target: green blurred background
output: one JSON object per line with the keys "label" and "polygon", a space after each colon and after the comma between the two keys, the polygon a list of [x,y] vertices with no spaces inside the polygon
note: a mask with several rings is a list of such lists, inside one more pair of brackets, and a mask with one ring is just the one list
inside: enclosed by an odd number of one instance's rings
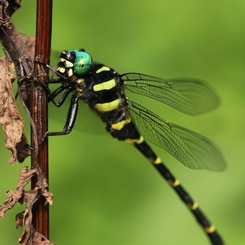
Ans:
{"label": "green blurred background", "polygon": [[[216,226],[228,244],[245,244],[245,169],[244,158],[245,134],[244,97],[245,81],[245,27],[245,4],[244,0],[220,1],[154,0],[150,1],[128,0],[120,1],[79,0],[75,1],[55,0],[53,8],[53,26],[52,47],[58,50],[84,48],[92,55],[94,59],[114,68],[120,73],[135,71],[166,78],[183,77],[191,77],[203,79],[213,85],[219,92],[222,102],[218,109],[207,114],[196,117],[189,117],[154,101],[143,99],[139,101],[167,120],[191,129],[208,137],[218,144],[223,151],[228,163],[228,169],[222,173],[189,170],[160,148],[154,147],[170,169],[181,181]],[[54,203],[50,208],[51,219],[50,226],[51,239],[55,244],[64,245],[68,244],[105,245],[115,244],[120,245],[161,245],[192,244],[205,245],[210,243],[187,209],[168,185],[163,181],[144,157],[139,154],[132,146],[114,139],[106,134],[91,134],[75,130],[68,136],[50,138],[50,190],[55,194]],[[17,164],[13,167],[8,164],[10,154],[4,147],[4,139],[1,133],[0,202],[4,200],[6,190],[15,188],[19,173],[23,166],[29,164],[29,159],[23,164]],[[25,0],[21,8],[13,17],[15,25],[24,33],[35,35],[35,0]],[[16,244],[22,229],[15,230],[14,215],[25,207],[17,204],[14,209],[8,212],[5,218],[0,220],[0,244]],[[63,125],[55,120],[50,119],[50,130],[62,129]],[[28,135],[29,129],[27,121],[26,130]],[[56,109],[61,111],[65,115],[64,109]]]}

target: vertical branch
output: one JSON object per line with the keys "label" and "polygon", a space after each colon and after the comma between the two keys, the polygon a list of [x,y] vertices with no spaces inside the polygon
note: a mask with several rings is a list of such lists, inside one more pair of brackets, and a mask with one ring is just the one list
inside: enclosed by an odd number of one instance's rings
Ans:
{"label": "vertical branch", "polygon": [[[44,178],[48,180],[48,143],[47,138],[39,147],[39,143],[47,131],[48,126],[47,109],[47,95],[43,89],[37,83],[33,83],[33,86],[31,98],[31,113],[33,121],[36,127],[36,133],[32,128],[32,145],[35,150],[31,160],[32,160],[32,167],[40,168],[42,176],[38,176],[32,180],[32,188],[39,184],[36,183],[43,180],[39,178]],[[51,39],[52,4],[52,0],[37,0],[37,13],[36,32],[36,36],[35,57],[39,56],[44,63],[49,63]],[[33,223],[35,230],[36,230],[43,235],[48,238],[49,236],[49,209],[48,205],[45,205],[45,200],[43,196],[37,200],[33,207]],[[35,63],[34,68],[34,76],[42,83],[48,82],[47,69],[42,65]]]}

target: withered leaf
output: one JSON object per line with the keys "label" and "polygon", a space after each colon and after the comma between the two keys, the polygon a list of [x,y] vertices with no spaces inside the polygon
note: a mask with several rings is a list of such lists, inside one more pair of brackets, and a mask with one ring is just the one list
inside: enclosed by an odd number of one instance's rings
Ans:
{"label": "withered leaf", "polygon": [[17,159],[21,164],[25,159],[25,158],[31,155],[31,150],[28,144],[28,142],[26,136],[23,134],[22,133],[21,141],[16,144],[17,155]]}
{"label": "withered leaf", "polygon": [[40,184],[43,191],[42,190],[42,195],[46,200],[45,204],[47,204],[52,205],[53,203],[53,197],[54,197],[53,193],[48,191],[48,184],[47,179],[43,178]]}
{"label": "withered leaf", "polygon": [[52,192],[50,192],[46,190],[44,190],[42,194],[45,198],[46,199],[46,203],[45,204],[49,203],[47,204],[51,205],[53,204],[53,197],[54,197]]}
{"label": "withered leaf", "polygon": [[[32,215],[33,217],[32,211],[33,205],[41,195],[43,195],[42,191],[40,190],[43,188],[35,188],[35,190],[24,191],[24,200],[27,204],[26,210],[25,211],[22,216],[18,222],[22,224],[24,227],[23,231],[19,239],[19,244],[28,245],[53,245],[53,243],[51,242],[44,236],[38,232],[33,228],[32,219]],[[50,193],[50,196],[52,196],[52,193]]]}
{"label": "withered leaf", "polygon": [[31,244],[36,245],[53,245],[55,244],[50,241],[45,237],[41,234],[35,230],[34,232],[33,243]]}
{"label": "withered leaf", "polygon": [[38,232],[32,227],[34,226],[30,226],[30,232],[24,232],[20,238],[19,237],[19,241],[18,239],[19,244],[26,245],[53,245],[55,244],[50,241],[44,236]]}
{"label": "withered leaf", "polygon": [[12,82],[14,79],[13,70],[14,72],[14,67],[13,63],[9,59],[6,53],[0,60],[0,125],[1,123],[5,134],[5,148],[6,148],[12,151],[12,155],[10,161],[11,165],[15,163],[17,158],[17,153],[16,144],[21,141],[22,134],[24,126],[24,123],[22,118],[18,111],[12,86]]}
{"label": "withered leaf", "polygon": [[23,224],[23,219],[24,215],[23,217],[24,212],[22,212],[18,213],[15,217],[16,224],[16,228],[21,227]]}
{"label": "withered leaf", "polygon": [[53,200],[53,194],[48,191],[48,184],[46,178],[40,178],[37,185],[34,189],[30,190],[24,190],[25,186],[31,181],[32,177],[37,176],[41,177],[38,174],[37,167],[29,170],[28,167],[24,167],[21,172],[16,189],[13,191],[7,191],[7,198],[1,206],[0,204],[0,217],[4,217],[5,213],[14,206],[17,202],[21,203],[26,203],[27,205],[24,212],[22,212],[16,215],[16,228],[23,226],[23,231],[19,239],[19,244],[28,245],[53,245],[53,243],[49,241],[46,237],[39,233],[33,228],[32,221],[33,216],[32,211],[34,203],[42,196],[44,196],[46,200],[46,203],[52,204]]}
{"label": "withered leaf", "polygon": [[24,195],[24,190],[25,186],[29,183],[32,177],[36,175],[36,169],[33,169],[29,170],[28,167],[24,167],[21,172],[16,189],[13,191],[7,191],[7,199],[4,201],[3,205],[0,205],[0,217],[4,217],[6,212],[10,209],[18,202],[23,203]]}

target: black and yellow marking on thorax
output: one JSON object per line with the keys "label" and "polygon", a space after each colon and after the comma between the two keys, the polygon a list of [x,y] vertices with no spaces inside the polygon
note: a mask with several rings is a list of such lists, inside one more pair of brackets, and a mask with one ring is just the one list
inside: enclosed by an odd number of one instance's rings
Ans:
{"label": "black and yellow marking on thorax", "polygon": [[96,102],[94,106],[96,110],[103,112],[109,112],[115,110],[119,107],[121,100],[119,96],[117,95],[116,90],[118,89],[117,86],[116,78],[112,77],[111,76],[108,80],[107,77],[108,71],[112,70],[109,67],[103,66],[99,68],[95,72],[98,77],[97,79],[97,83],[93,85],[93,92],[99,94],[100,101]]}
{"label": "black and yellow marking on thorax", "polygon": [[110,71],[111,69],[110,68],[106,66],[102,66],[102,67],[96,70],[96,72],[97,74],[102,72],[105,71]]}
{"label": "black and yellow marking on thorax", "polygon": [[102,112],[107,112],[117,109],[120,103],[120,99],[116,99],[110,102],[100,103],[96,103],[95,105],[95,109],[96,109]]}
{"label": "black and yellow marking on thorax", "polygon": [[80,78],[76,80],[78,85],[77,89],[76,87],[76,92],[81,93],[83,92],[82,84],[83,85],[85,81],[83,78]]}
{"label": "black and yellow marking on thorax", "polygon": [[116,88],[116,83],[115,79],[111,79],[111,80],[106,81],[99,84],[94,85],[93,88],[94,92],[96,92],[104,90],[109,90],[114,88],[115,86]]}

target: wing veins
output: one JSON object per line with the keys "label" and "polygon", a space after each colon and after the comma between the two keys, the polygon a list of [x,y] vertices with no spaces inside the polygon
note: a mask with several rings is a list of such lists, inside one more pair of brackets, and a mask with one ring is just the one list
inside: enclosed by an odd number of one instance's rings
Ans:
{"label": "wing veins", "polygon": [[168,122],[158,116],[144,107],[132,101],[128,101],[129,106],[131,115],[138,129],[143,136],[150,141],[156,145],[164,149],[171,154],[184,165],[190,168],[197,169],[207,169],[217,171],[223,170],[226,164],[222,154],[215,144],[211,141],[203,136],[196,133],[190,130],[174,124]]}
{"label": "wing veins", "polygon": [[204,113],[209,111],[217,107],[219,103],[219,98],[217,94],[213,88],[208,84],[202,81],[195,79],[164,79],[138,73],[128,73],[121,75],[122,80],[123,78],[125,88],[132,92],[145,96],[149,97],[156,100],[168,105],[186,114],[191,115],[196,115]]}

